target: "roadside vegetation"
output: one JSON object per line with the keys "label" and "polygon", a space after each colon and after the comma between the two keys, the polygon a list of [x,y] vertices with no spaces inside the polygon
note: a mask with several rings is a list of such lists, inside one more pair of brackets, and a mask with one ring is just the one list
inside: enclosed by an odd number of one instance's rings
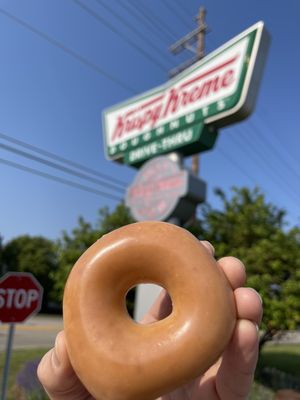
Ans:
{"label": "roadside vegetation", "polygon": [[[299,346],[266,346],[279,331],[300,329],[300,230],[298,226],[289,226],[286,221],[284,210],[268,202],[262,192],[257,188],[233,188],[229,196],[219,189],[214,192],[219,201],[219,207],[215,208],[208,204],[203,204],[199,207],[197,219],[186,226],[197,238],[208,240],[214,245],[217,259],[226,255],[235,256],[242,260],[246,266],[248,279],[247,285],[256,289],[261,295],[264,305],[264,315],[261,327],[263,333],[261,337],[261,357],[257,372],[257,382],[277,389],[278,383],[300,390],[299,381],[300,374],[299,361],[300,357]],[[133,222],[128,210],[123,204],[119,204],[113,211],[106,208],[100,210],[93,223],[87,221],[79,217],[77,226],[70,232],[65,232],[55,241],[40,237],[20,236],[6,243],[0,240],[0,272],[11,271],[25,271],[32,272],[45,288],[43,311],[56,311],[60,309],[65,282],[72,267],[80,255],[101,236],[123,225]],[[19,367],[24,364],[24,360],[34,360],[33,354],[15,352],[13,368],[15,375]],[[132,313],[134,301],[134,292],[130,292],[127,303],[130,312]],[[262,386],[255,385],[253,395],[258,396]],[[14,386],[15,376],[10,380],[10,387]],[[289,379],[290,375],[296,379]]]}
{"label": "roadside vegetation", "polygon": [[[8,386],[7,400],[43,400],[47,398],[37,380],[36,373],[36,368],[39,361],[48,349],[29,349],[25,350],[15,350],[12,355]],[[299,384],[300,370],[300,345],[275,345],[265,346],[261,354],[258,370],[265,367],[274,368],[285,376],[293,376]],[[274,392],[274,388],[268,386],[268,382],[262,382],[259,377],[255,380],[249,400],[268,400],[273,398]],[[0,374],[2,377],[4,360],[4,352],[0,353]]]}
{"label": "roadside vegetation", "polygon": [[[7,400],[44,400],[48,399],[37,379],[36,372],[37,365],[39,361],[48,349],[38,349],[14,350],[11,357],[7,391]],[[1,383],[4,365],[4,352],[0,352],[0,369]]]}

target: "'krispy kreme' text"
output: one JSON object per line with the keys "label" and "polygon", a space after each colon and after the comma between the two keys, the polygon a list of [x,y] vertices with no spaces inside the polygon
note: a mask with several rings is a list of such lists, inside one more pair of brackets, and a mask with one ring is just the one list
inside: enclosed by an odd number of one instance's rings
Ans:
{"label": "'krispy kreme' text", "polygon": [[191,79],[184,82],[179,86],[170,89],[150,100],[145,102],[122,115],[117,116],[111,139],[113,143],[116,139],[120,139],[135,131],[150,130],[156,127],[163,120],[182,110],[186,107],[199,101],[219,93],[233,84],[235,80],[235,69],[229,66],[237,60],[238,54],[225,62]]}

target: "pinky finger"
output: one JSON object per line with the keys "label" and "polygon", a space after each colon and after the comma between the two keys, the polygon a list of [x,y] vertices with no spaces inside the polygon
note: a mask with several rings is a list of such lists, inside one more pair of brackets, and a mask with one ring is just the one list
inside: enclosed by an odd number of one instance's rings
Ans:
{"label": "pinky finger", "polygon": [[231,341],[223,356],[221,364],[217,374],[216,385],[217,392],[222,399],[238,400],[247,399],[253,381],[254,373],[258,357],[258,334],[256,324],[248,320],[239,320]]}

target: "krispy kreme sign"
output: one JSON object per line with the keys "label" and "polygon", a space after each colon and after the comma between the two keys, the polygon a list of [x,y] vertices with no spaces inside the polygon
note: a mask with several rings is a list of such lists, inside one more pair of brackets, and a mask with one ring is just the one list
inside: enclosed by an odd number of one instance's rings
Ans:
{"label": "krispy kreme sign", "polygon": [[135,165],[160,154],[177,151],[187,155],[210,149],[214,145],[217,135],[217,128],[242,119],[249,115],[253,108],[266,51],[267,41],[263,23],[259,22],[236,37],[162,86],[131,99],[108,109],[103,112],[103,128],[105,140],[105,149],[108,158]]}
{"label": "krispy kreme sign", "polygon": [[149,220],[167,220],[175,209],[181,198],[187,193],[188,181],[188,175],[187,171],[181,169],[178,164],[172,161],[166,156],[160,156],[146,162],[140,170],[131,186],[127,190],[125,202],[130,209],[134,219],[138,221]]}
{"label": "krispy kreme sign", "polygon": [[182,221],[186,221],[194,215],[196,206],[200,202],[205,201],[206,187],[206,183],[194,176],[180,166],[179,163],[173,161],[167,156],[158,156],[144,163],[140,169],[133,182],[127,189],[125,199],[125,203],[129,208],[133,217],[136,221],[155,220],[167,220],[172,217],[178,218]]}

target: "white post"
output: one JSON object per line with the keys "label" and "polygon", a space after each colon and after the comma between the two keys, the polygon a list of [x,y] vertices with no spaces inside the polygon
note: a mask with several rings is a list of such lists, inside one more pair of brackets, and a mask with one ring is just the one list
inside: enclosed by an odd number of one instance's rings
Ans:
{"label": "white post", "polygon": [[10,363],[12,347],[14,334],[15,328],[15,324],[10,322],[9,326],[9,330],[7,344],[6,354],[4,368],[3,372],[3,376],[1,392],[1,400],[6,400],[6,393],[8,380],[8,376]]}
{"label": "white post", "polygon": [[135,299],[134,318],[136,322],[140,321],[145,314],[150,308],[159,294],[162,289],[161,287],[153,284],[143,284],[137,286],[135,295]]}

